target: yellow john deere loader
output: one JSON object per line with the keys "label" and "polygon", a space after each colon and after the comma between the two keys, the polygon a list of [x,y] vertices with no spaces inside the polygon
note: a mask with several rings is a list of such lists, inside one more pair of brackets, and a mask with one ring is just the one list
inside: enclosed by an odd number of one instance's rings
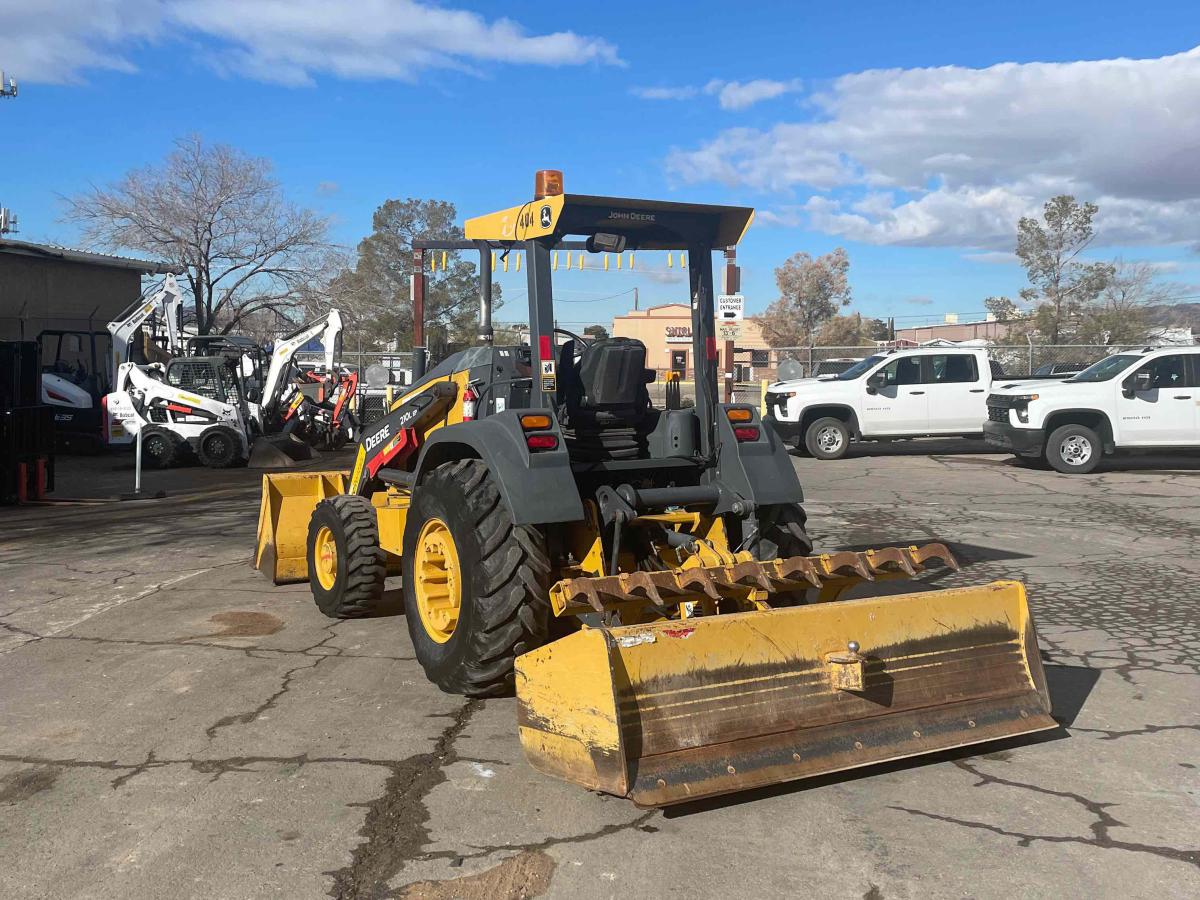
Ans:
{"label": "yellow john deere loader", "polygon": [[[516,691],[520,739],[529,762],[539,770],[646,805],[663,805],[1055,727],[1023,585],[1009,581],[958,589],[843,600],[846,589],[870,581],[917,575],[930,559],[958,568],[943,544],[814,555],[805,527],[801,487],[783,444],[751,406],[718,404],[711,252],[738,243],[753,217],[751,209],[564,194],[560,172],[540,173],[532,201],[466,222],[464,246],[480,249],[483,345],[454,354],[397,398],[388,415],[364,430],[353,472],[265,475],[256,562],[278,583],[308,579],[318,607],[329,616],[361,616],[376,608],[388,573],[401,571],[407,622],[418,661],[441,689],[477,697]],[[649,401],[645,345],[625,337],[588,340],[553,327],[552,252],[563,248],[616,253],[626,250],[686,251],[689,269],[697,400],[692,408],[656,409]],[[527,254],[530,346],[490,345],[491,251]]]}

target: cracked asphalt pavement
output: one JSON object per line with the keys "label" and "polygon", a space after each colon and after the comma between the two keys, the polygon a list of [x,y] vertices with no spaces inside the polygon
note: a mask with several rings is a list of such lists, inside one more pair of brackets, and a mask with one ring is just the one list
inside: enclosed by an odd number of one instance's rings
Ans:
{"label": "cracked asphalt pavement", "polygon": [[[275,588],[249,567],[256,520],[259,473],[192,469],[147,473],[147,486],[168,496],[134,503],[83,502],[0,510],[0,894],[8,898],[159,897],[556,897],[791,896],[813,893],[834,898],[1200,897],[1200,462],[1193,457],[1131,458],[1086,478],[1023,468],[968,442],[911,443],[860,450],[837,464],[796,459],[818,549],[947,541],[965,564],[962,572],[932,571],[913,590],[1017,578],[1028,584],[1060,730],[661,811],[648,811],[541,776],[520,757],[513,700],[465,701],[431,687],[414,660],[402,617],[336,622],[319,615],[304,585]],[[118,458],[64,460],[58,496],[95,496],[127,489],[129,461]]]}

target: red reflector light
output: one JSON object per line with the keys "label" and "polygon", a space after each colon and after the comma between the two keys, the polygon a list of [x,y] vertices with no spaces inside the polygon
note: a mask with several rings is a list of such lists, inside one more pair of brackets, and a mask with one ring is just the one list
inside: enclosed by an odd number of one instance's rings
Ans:
{"label": "red reflector light", "polygon": [[527,445],[530,450],[550,450],[555,449],[558,445],[558,439],[556,435],[550,434],[539,434],[527,436]]}
{"label": "red reflector light", "polygon": [[759,438],[759,429],[756,427],[737,427],[733,429],[736,440],[742,442],[757,441]]}

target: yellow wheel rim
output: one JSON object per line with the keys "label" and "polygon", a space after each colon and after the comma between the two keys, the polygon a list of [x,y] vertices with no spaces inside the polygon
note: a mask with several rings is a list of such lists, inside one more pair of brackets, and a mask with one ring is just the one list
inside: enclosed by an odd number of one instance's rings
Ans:
{"label": "yellow wheel rim", "polygon": [[433,518],[425,523],[418,537],[413,564],[415,598],[421,621],[427,634],[438,643],[446,643],[453,634],[458,622],[461,606],[461,570],[456,547],[449,528],[441,519]]}
{"label": "yellow wheel rim", "polygon": [[337,573],[337,552],[336,541],[330,528],[322,526],[319,530],[316,537],[313,550],[314,558],[314,567],[318,581],[323,589],[327,591],[333,590]]}

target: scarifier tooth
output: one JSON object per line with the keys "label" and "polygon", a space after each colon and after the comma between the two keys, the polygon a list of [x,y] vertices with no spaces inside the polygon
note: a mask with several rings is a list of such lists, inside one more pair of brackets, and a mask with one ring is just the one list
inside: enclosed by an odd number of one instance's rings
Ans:
{"label": "scarifier tooth", "polygon": [[712,575],[705,568],[695,568],[679,572],[679,582],[682,587],[693,589],[699,588],[705,595],[714,600],[720,600],[721,596],[715,585]]}
{"label": "scarifier tooth", "polygon": [[580,579],[571,579],[564,584],[564,591],[569,602],[578,602],[582,597],[591,608],[598,612],[604,612],[604,607],[599,598],[597,587],[592,579],[584,578]]}
{"label": "scarifier tooth", "polygon": [[801,575],[811,586],[819,588],[822,584],[812,559],[805,557],[790,557],[785,559],[775,561],[776,568],[782,578],[789,581],[794,579],[797,574]]}
{"label": "scarifier tooth", "polygon": [[869,581],[875,580],[873,574],[870,570],[862,554],[849,551],[841,551],[836,553],[823,555],[819,558],[827,575],[835,575],[843,569],[850,568],[861,577]]}
{"label": "scarifier tooth", "polygon": [[884,566],[890,563],[894,564],[910,576],[916,576],[916,569],[905,550],[895,547],[890,547],[877,550],[867,550],[865,553],[873,570],[882,572]]}
{"label": "scarifier tooth", "polygon": [[743,586],[753,585],[768,591],[772,590],[770,581],[767,576],[762,563],[751,561],[745,561],[734,565],[728,568],[728,576],[731,582]]}
{"label": "scarifier tooth", "polygon": [[627,593],[631,596],[635,596],[650,600],[656,604],[662,605],[663,600],[654,581],[649,572],[635,572],[622,577],[625,582]]}
{"label": "scarifier tooth", "polygon": [[938,542],[932,542],[919,547],[911,546],[907,549],[916,563],[920,565],[930,559],[939,559],[947,567],[954,571],[960,571],[961,567],[952,553],[944,543]]}

